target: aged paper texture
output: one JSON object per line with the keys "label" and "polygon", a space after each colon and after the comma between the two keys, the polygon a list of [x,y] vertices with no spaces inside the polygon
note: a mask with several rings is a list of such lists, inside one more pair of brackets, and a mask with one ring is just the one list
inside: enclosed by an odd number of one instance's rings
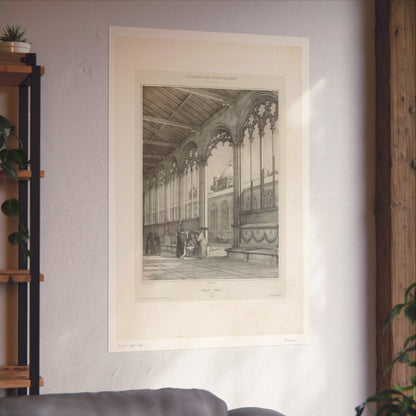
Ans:
{"label": "aged paper texture", "polygon": [[309,131],[308,116],[309,108],[308,87],[309,55],[307,39],[111,27],[109,51],[109,351],[128,351],[308,343],[309,330],[308,291]]}

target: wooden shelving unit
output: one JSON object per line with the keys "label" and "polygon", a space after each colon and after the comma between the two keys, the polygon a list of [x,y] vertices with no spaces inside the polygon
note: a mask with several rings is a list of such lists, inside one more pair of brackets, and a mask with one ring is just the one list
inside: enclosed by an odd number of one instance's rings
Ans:
{"label": "wooden shelving unit", "polygon": [[[19,171],[18,172],[18,180],[23,180],[21,181],[30,180],[32,177],[32,172],[29,170],[21,170]],[[5,173],[0,171],[0,178],[5,177],[9,179],[10,178],[3,174]],[[40,171],[40,178],[44,178],[45,174],[44,171]]]}
{"label": "wooden shelving unit", "polygon": [[[22,85],[25,81],[32,73],[32,66],[25,65],[25,63],[21,60],[26,58],[28,54],[22,53],[12,53],[2,52],[0,55],[0,85],[14,86],[18,86]],[[40,75],[43,75],[45,71],[44,67],[40,67]]]}
{"label": "wooden shelving unit", "polygon": [[[29,264],[23,250],[19,248],[18,259],[18,269],[12,270],[0,270],[0,283],[15,282],[18,286],[18,365],[12,365],[0,366],[0,389],[18,388],[18,395],[26,395],[28,387],[31,395],[39,394],[39,387],[45,383],[39,374],[39,330],[40,316],[39,309],[40,282],[44,280],[44,276],[40,272],[40,254],[39,250],[40,242],[40,178],[44,177],[44,172],[40,170],[40,79],[46,70],[36,64],[36,54],[12,53],[1,53],[0,55],[0,85],[18,87],[19,101],[19,137],[22,143],[23,150],[28,154],[30,161],[30,170],[22,170],[18,172],[19,200],[23,208],[22,212],[19,217],[19,222],[26,225],[29,229],[30,241],[29,247],[31,255]],[[2,185],[8,186],[10,182],[1,180]],[[6,178],[1,171],[0,176]]]}
{"label": "wooden shelving unit", "polygon": [[[6,283],[10,281],[17,283],[28,282],[32,281],[31,280],[30,270],[23,270],[17,269],[15,270],[0,270],[0,283]],[[40,277],[40,281],[44,281],[44,275],[40,273],[39,279]]]}
{"label": "wooden shelving unit", "polygon": [[[29,376],[30,372],[29,366],[0,366],[0,389],[19,388],[31,388],[31,381]],[[40,376],[39,381],[39,385],[42,386],[44,385],[44,381]]]}

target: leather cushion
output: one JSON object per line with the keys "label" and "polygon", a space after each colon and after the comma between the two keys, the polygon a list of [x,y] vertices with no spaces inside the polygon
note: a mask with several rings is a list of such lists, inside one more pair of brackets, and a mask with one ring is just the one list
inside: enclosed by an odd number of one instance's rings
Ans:
{"label": "leather cushion", "polygon": [[220,399],[208,391],[196,389],[182,389],[166,388],[158,390],[149,390],[145,389],[116,392],[82,393],[54,394],[34,396],[24,396],[13,398],[4,398],[0,400],[0,415],[5,416],[116,416],[120,415],[127,416],[228,416],[226,404]]}
{"label": "leather cushion", "polygon": [[275,411],[268,409],[259,408],[255,407],[243,407],[245,408],[240,408],[231,410],[228,412],[229,416],[284,416],[284,415]]}

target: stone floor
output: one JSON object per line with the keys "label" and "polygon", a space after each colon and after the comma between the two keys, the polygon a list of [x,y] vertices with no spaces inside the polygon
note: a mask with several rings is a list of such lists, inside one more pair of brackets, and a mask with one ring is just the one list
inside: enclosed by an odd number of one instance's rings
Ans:
{"label": "stone floor", "polygon": [[155,280],[184,280],[191,279],[208,280],[223,279],[278,278],[278,269],[276,265],[267,265],[255,264],[239,260],[231,259],[219,252],[215,256],[212,252],[209,257],[202,259],[185,257],[182,259],[178,259],[171,254],[159,256],[143,256],[143,263],[144,279]]}

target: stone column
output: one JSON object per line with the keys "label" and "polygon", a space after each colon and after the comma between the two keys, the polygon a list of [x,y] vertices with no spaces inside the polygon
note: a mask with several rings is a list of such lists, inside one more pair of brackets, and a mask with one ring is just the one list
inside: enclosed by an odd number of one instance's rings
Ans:
{"label": "stone column", "polygon": [[240,232],[240,211],[241,183],[241,144],[233,145],[233,248],[239,248],[240,244],[240,240],[239,236]]}
{"label": "stone column", "polygon": [[185,198],[184,191],[185,193],[184,184],[184,173],[182,170],[178,175],[178,185],[179,183],[178,189],[179,197],[178,201],[179,203],[179,222],[180,224],[185,217],[186,208],[185,205]]}
{"label": "stone column", "polygon": [[264,130],[259,131],[260,141],[260,170],[260,200],[259,207],[262,208],[264,207],[264,159],[263,150],[264,142],[263,144],[264,138]]}
{"label": "stone column", "polygon": [[276,146],[275,141],[275,136],[276,128],[275,124],[272,124],[271,132],[272,134],[272,179],[273,187],[272,191],[273,203],[272,207],[276,207],[276,173],[276,169],[275,150]]}
{"label": "stone column", "polygon": [[168,191],[168,182],[165,178],[164,183],[164,199],[165,213],[165,217],[164,221],[165,225],[165,235],[168,234],[168,209],[169,211],[168,202],[168,197],[167,199]]}
{"label": "stone column", "polygon": [[207,162],[202,160],[199,164],[199,228],[205,230],[205,238],[208,239],[207,220],[207,197],[206,174],[206,168]]}

